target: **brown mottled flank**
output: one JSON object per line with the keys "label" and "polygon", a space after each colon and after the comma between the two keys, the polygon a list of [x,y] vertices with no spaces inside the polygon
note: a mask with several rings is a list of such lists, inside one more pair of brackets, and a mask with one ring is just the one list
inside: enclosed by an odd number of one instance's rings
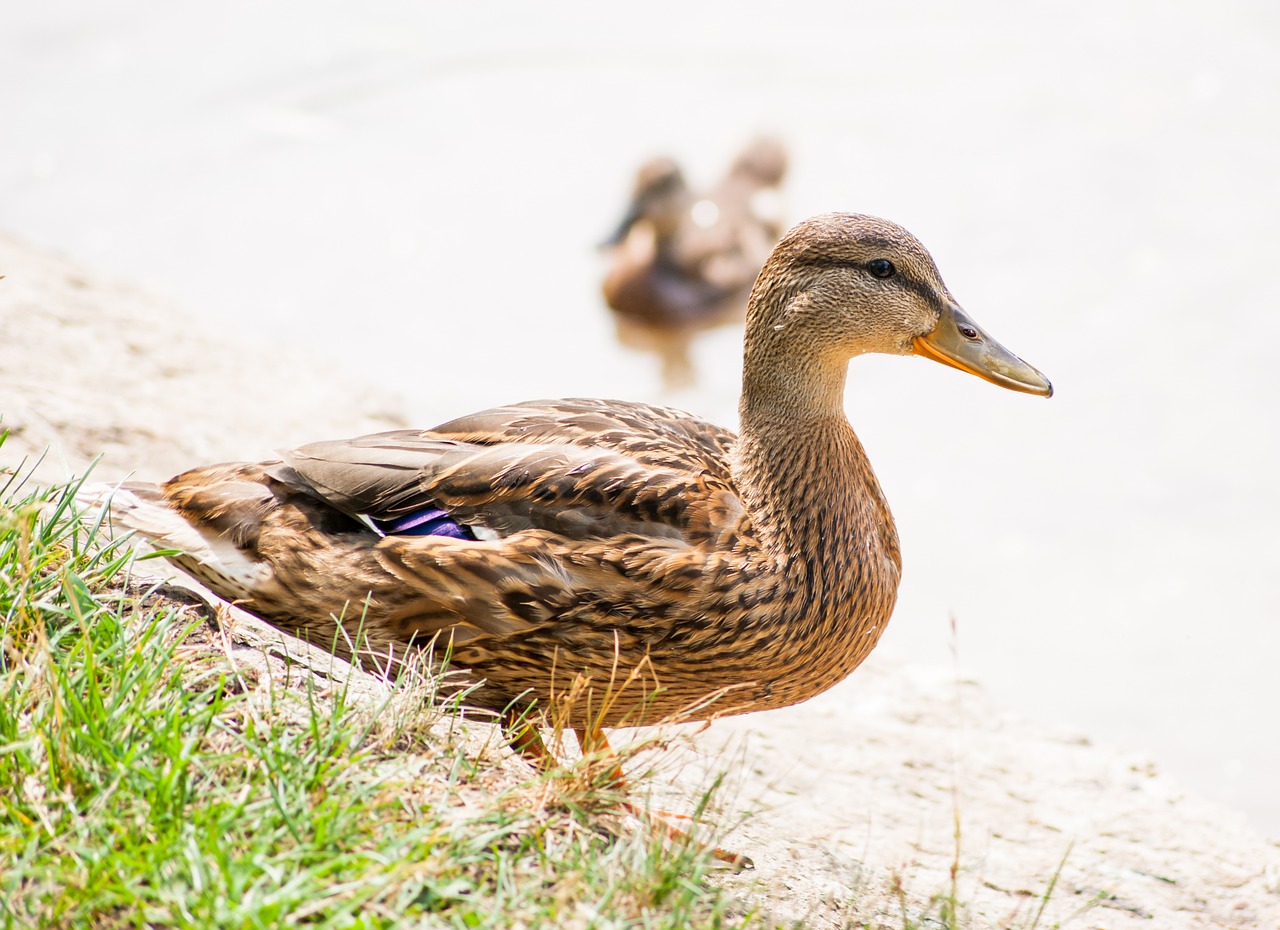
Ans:
{"label": "brown mottled flank", "polygon": [[[181,535],[158,529],[157,504],[180,529],[194,527],[208,546],[175,559],[186,571],[279,627],[327,646],[362,639],[362,651],[386,658],[432,643],[483,682],[466,700],[497,711],[535,699],[542,707],[584,675],[589,696],[569,707],[567,725],[589,727],[651,722],[682,711],[693,718],[786,706],[819,693],[849,675],[876,645],[894,605],[900,572],[899,542],[886,501],[842,406],[847,362],[864,351],[906,354],[931,335],[953,302],[926,250],[892,222],[834,213],[805,222],[781,239],[754,287],[747,323],[740,437],[675,409],[608,400],[535,401],[477,413],[427,431],[399,431],[301,447],[277,462],[212,466],[187,472],[161,486],[134,486],[136,508],[117,504],[120,518],[163,544],[176,545]],[[439,507],[480,534],[482,540],[376,535],[356,517],[387,518]],[[870,272],[869,261],[890,259],[897,273],[887,278]]]}

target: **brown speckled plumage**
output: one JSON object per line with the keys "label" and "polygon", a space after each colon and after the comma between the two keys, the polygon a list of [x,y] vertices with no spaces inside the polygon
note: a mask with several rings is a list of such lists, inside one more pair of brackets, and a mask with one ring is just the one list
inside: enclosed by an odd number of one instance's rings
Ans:
{"label": "brown speckled plumage", "polygon": [[[587,727],[651,722],[722,693],[692,716],[776,708],[801,701],[844,679],[874,648],[893,610],[900,570],[898,538],[883,493],[842,408],[846,362],[864,351],[911,353],[958,311],[924,248],[894,223],[850,214],[832,214],[802,223],[780,241],[754,287],[747,326],[740,436],[673,409],[606,400],[536,401],[477,413],[427,431],[401,431],[305,446],[272,463],[211,466],[186,472],[160,487],[136,487],[133,504],[116,504],[122,519],[164,544],[186,546],[181,567],[275,625],[326,646],[362,631],[371,654],[385,657],[433,642],[483,683],[467,701],[499,711],[568,690],[578,676],[588,677],[594,698],[573,708],[569,725]],[[479,541],[432,536],[378,536],[361,518],[387,519],[437,507],[479,534]],[[987,371],[967,357],[956,365],[1020,390],[1048,394],[1048,383],[1017,359]],[[606,712],[600,701],[635,669],[640,675]],[[879,258],[894,263],[888,278],[869,272]],[[179,531],[164,530],[164,514],[178,514]]]}

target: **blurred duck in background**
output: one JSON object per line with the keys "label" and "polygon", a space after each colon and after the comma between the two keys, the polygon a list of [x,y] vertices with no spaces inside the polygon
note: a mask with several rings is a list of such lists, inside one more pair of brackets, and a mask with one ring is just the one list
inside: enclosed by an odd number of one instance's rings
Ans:
{"label": "blurred duck in background", "polygon": [[724,179],[704,197],[690,189],[677,163],[666,156],[652,159],[639,168],[630,205],[616,232],[607,241],[609,264],[603,284],[604,297],[615,318],[619,340],[629,347],[655,352],[661,360],[663,385],[669,391],[691,386],[697,380],[689,348],[695,334],[710,328],[743,320],[753,282],[783,230],[778,188],[787,170],[787,152],[778,139],[761,136],[740,152]]}

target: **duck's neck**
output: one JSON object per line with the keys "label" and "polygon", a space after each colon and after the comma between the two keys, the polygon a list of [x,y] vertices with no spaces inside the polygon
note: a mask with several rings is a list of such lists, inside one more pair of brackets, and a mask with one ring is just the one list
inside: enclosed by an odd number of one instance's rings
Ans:
{"label": "duck's neck", "polygon": [[797,364],[780,363],[774,360],[781,350],[772,346],[754,351],[749,349],[744,358],[743,389],[740,401],[740,414],[743,424],[799,417],[809,421],[835,417],[848,426],[844,413],[843,402],[848,363],[847,359],[830,360],[816,357]]}
{"label": "duck's neck", "polygon": [[825,593],[834,594],[861,583],[859,566],[868,559],[889,559],[899,564],[897,536],[883,494],[862,446],[844,414],[843,399],[847,360],[824,365],[818,360],[807,366],[752,365],[748,358],[740,408],[741,430],[734,477],[765,550],[789,573],[798,569]]}
{"label": "duck's neck", "polygon": [[777,706],[803,699],[842,680],[871,652],[885,628],[895,604],[901,565],[897,536],[889,510],[866,455],[842,410],[845,367],[809,366],[787,378],[777,378],[773,372],[799,366],[770,366],[771,370],[757,375],[747,364],[741,408],[741,427],[733,474],[752,521],[754,543],[749,554],[761,574],[773,576],[775,596],[775,649],[782,666],[793,671],[774,680]]}

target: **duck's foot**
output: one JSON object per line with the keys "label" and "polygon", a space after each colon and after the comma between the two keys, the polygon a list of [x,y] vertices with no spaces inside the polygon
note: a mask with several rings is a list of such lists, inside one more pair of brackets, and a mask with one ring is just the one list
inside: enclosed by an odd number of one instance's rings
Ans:
{"label": "duck's foot", "polygon": [[[672,822],[678,820],[693,825],[696,821],[691,816],[650,810],[625,798],[621,802],[622,809],[650,827],[657,834],[668,840],[689,843],[707,850],[714,859],[731,865],[735,870],[754,869],[754,863],[749,857],[717,846],[707,844],[693,835],[689,830]],[[515,711],[508,711],[503,718],[503,725],[510,747],[523,757],[538,771],[547,771],[558,761],[546,746],[538,729],[523,715]],[[600,728],[575,728],[583,754],[595,753],[610,767],[602,782],[620,793],[626,793],[627,780],[619,759]]]}
{"label": "duck's foot", "polygon": [[714,859],[729,865],[736,871],[751,870],[755,868],[753,860],[747,856],[719,846],[708,844],[692,835],[689,831],[671,822],[673,820],[687,821],[690,825],[695,823],[694,819],[687,815],[670,813],[665,811],[651,811],[633,802],[623,800],[621,807],[639,820],[648,824],[655,833],[669,840],[682,843],[686,842],[706,849]]}
{"label": "duck's foot", "polygon": [[[651,811],[629,800],[622,800],[621,807],[642,822],[649,824],[655,833],[669,840],[689,843],[705,849],[717,860],[731,865],[735,870],[754,869],[754,864],[750,857],[719,846],[709,845],[695,837],[688,829],[676,825],[673,820],[685,821],[690,827],[697,822],[691,816],[660,811]],[[617,790],[625,792],[627,785],[626,777],[618,758],[601,729],[575,728],[583,754],[594,752],[600,755],[611,768],[607,776],[608,783]]]}

